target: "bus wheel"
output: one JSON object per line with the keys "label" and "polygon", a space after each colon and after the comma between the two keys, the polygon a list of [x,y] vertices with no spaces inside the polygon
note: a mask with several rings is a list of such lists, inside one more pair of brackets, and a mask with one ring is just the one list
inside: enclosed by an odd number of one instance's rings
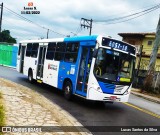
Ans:
{"label": "bus wheel", "polygon": [[66,82],[65,83],[63,88],[64,92],[64,95],[67,100],[71,100],[72,96],[72,84],[68,81]]}
{"label": "bus wheel", "polygon": [[32,83],[33,83],[33,74],[31,70],[29,70],[28,77],[29,82]]}

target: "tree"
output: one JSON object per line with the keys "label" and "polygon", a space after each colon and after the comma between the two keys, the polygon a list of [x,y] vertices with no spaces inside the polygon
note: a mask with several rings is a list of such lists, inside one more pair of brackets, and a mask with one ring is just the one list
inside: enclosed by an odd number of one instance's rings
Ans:
{"label": "tree", "polygon": [[[156,37],[154,43],[153,49],[151,54],[149,66],[148,70],[148,74],[144,81],[144,88],[149,91],[151,90],[149,89],[152,89],[153,78],[154,78],[155,67],[157,56],[158,51],[160,44],[160,16],[159,19],[156,31]],[[157,91],[153,91],[156,92],[157,94]]]}
{"label": "tree", "polygon": [[16,43],[16,39],[14,38],[10,35],[10,31],[8,30],[2,30],[4,31],[0,32],[0,42],[14,43]]}

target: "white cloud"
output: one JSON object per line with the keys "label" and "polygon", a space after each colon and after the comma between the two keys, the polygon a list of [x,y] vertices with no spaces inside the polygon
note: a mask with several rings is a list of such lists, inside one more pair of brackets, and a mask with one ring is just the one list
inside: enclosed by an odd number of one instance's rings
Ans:
{"label": "white cloud", "polygon": [[[78,27],[80,27],[80,19],[83,17],[88,19],[101,20],[106,20],[111,18],[118,17],[133,13],[137,11],[142,8],[151,6],[155,4],[158,4],[159,0],[135,0],[133,1],[127,0],[73,0],[31,0],[36,8],[40,11],[40,15],[21,15],[44,27],[49,28],[57,32],[61,33],[65,35],[73,34],[69,32],[76,32]],[[147,14],[139,18],[126,22],[117,24],[107,25],[97,24],[93,22],[93,27],[92,34],[98,34],[109,35],[113,37],[120,38],[116,33],[127,32],[141,32],[156,28],[157,23],[159,16],[159,9],[151,13]],[[47,30],[36,26],[30,23],[24,21],[16,16],[5,8],[4,9],[4,20],[2,23],[2,29],[7,29],[11,30],[12,37],[17,37],[17,40],[37,38],[42,37],[46,37]],[[5,0],[4,6],[16,12],[16,13],[21,14],[22,9],[31,1],[25,0],[20,0],[22,1],[17,0],[11,1],[13,0]],[[50,31],[49,33],[49,37],[61,37]],[[83,30],[78,34],[82,35],[83,34],[88,35],[88,30]]]}

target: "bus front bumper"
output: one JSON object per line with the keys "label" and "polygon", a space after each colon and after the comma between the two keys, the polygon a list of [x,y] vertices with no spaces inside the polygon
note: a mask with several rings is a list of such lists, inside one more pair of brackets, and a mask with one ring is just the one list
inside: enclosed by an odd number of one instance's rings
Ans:
{"label": "bus front bumper", "polygon": [[108,94],[101,92],[92,87],[93,88],[89,88],[87,95],[87,99],[90,100],[101,101],[105,101],[108,102],[106,101],[111,102],[128,102],[129,96],[130,94],[128,92],[123,95],[120,95]]}

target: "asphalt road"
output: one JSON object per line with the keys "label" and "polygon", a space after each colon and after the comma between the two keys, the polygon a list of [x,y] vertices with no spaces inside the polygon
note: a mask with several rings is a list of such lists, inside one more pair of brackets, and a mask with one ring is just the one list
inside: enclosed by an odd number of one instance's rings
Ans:
{"label": "asphalt road", "polygon": [[[79,121],[82,125],[87,126],[121,126],[119,127],[126,126],[160,126],[160,119],[139,110],[127,105],[122,103],[118,103],[110,104],[108,103],[104,104],[100,104],[83,100],[83,99],[76,97],[74,97],[73,101],[70,102],[65,100],[62,93],[56,89],[47,85],[35,83],[31,84],[28,82],[27,77],[19,73],[15,70],[14,69],[0,66],[0,77],[3,78],[7,79],[20,84],[28,87],[39,93],[51,101],[59,105],[60,107],[68,112]],[[91,132],[94,134],[120,135],[137,134],[142,134],[146,135],[155,134],[159,135],[160,133],[150,132],[123,132],[119,133],[115,132],[111,133],[112,132],[102,132],[104,133],[96,132]],[[136,96],[132,99],[136,100]]]}

